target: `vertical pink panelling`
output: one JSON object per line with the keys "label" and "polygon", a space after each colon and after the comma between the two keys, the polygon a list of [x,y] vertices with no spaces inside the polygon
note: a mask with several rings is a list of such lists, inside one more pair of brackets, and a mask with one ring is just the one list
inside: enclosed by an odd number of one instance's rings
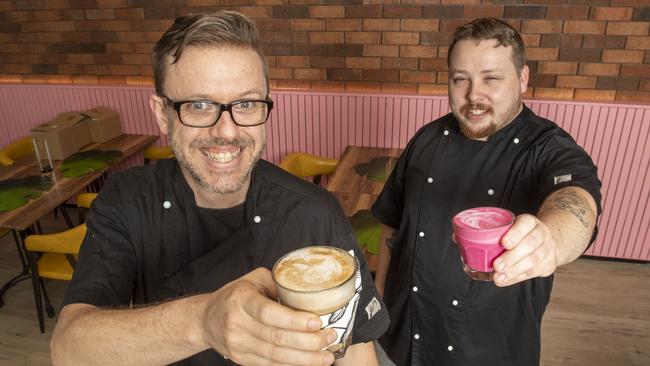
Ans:
{"label": "vertical pink panelling", "polygon": [[[650,172],[650,157],[648,142],[650,135],[650,106],[633,106],[618,104],[595,104],[576,102],[546,101],[530,100],[525,103],[539,115],[554,121],[567,130],[592,157],[599,169],[599,176],[603,183],[603,214],[600,220],[600,236],[587,253],[591,255],[650,260]],[[268,148],[264,158],[276,163],[289,151],[302,151],[338,159],[346,145],[356,145],[386,147],[403,147],[415,132],[425,124],[449,112],[447,98],[427,96],[289,91],[273,91],[272,96],[275,102],[267,127]],[[28,134],[31,128],[52,118],[62,111],[87,109],[103,104],[121,113],[124,132],[158,135],[159,131],[148,106],[148,98],[153,92],[153,88],[33,85],[0,85],[0,146]],[[129,166],[140,164],[136,157],[120,165]],[[166,145],[168,140],[161,138],[159,144]]]}

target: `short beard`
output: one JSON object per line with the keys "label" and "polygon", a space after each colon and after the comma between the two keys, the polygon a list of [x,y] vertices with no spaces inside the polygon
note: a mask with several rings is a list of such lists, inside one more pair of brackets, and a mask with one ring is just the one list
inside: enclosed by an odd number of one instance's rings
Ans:
{"label": "short beard", "polygon": [[[170,136],[170,145],[179,163],[192,178],[199,187],[212,193],[223,194],[229,194],[238,192],[242,189],[250,177],[256,165],[266,148],[266,141],[263,141],[261,148],[252,158],[251,162],[247,170],[242,175],[236,183],[232,184],[213,185],[204,177],[199,172],[194,166],[190,164],[182,149],[176,144],[173,133],[173,127],[169,123],[168,132],[168,136]],[[210,140],[210,144],[215,145],[235,145],[243,147],[248,146],[255,147],[253,143],[241,140],[229,141],[219,138]],[[189,148],[196,144],[192,143]],[[199,151],[201,150],[196,147],[193,147]]]}
{"label": "short beard", "polygon": [[[502,128],[506,126],[515,119],[523,107],[522,100],[520,96],[517,101],[511,105],[506,115],[507,121],[499,125],[494,120],[487,125],[478,130],[471,128],[471,124],[465,122],[460,116],[456,116],[457,121],[459,122],[460,132],[469,139],[474,139],[476,140],[488,138]],[[460,112],[461,116],[470,109],[475,108],[484,109],[491,113],[493,112],[492,108],[479,103],[472,105],[468,105],[462,108]]]}

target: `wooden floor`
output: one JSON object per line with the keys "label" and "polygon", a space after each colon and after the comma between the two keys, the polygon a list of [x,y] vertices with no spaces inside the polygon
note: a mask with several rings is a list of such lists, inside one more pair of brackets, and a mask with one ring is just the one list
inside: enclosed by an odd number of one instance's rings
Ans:
{"label": "wooden floor", "polygon": [[[650,366],[650,265],[587,259],[581,259],[576,262],[559,270],[556,276],[551,303],[544,317],[542,329],[542,366],[566,365],[571,366]],[[40,335],[34,304],[31,283],[28,279],[20,283],[6,293],[4,307],[0,308],[0,365],[50,365],[48,344],[55,321],[46,317],[46,334]],[[13,239],[10,234],[0,238],[0,283],[3,283],[19,271],[20,267]],[[47,281],[46,286],[53,302],[58,311],[67,283],[59,281]],[[63,219],[46,218],[43,222],[45,232],[53,232],[63,228]]]}

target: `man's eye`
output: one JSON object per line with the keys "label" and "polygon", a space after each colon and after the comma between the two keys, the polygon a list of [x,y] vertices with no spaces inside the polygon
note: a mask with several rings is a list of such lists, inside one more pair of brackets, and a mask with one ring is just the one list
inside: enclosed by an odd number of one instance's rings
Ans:
{"label": "man's eye", "polygon": [[194,112],[203,112],[210,111],[213,107],[213,105],[209,103],[205,102],[201,102],[197,101],[198,102],[191,102],[190,105],[190,110]]}
{"label": "man's eye", "polygon": [[238,103],[237,102],[236,107],[241,110],[250,109],[252,106],[252,102],[248,101],[242,101]]}

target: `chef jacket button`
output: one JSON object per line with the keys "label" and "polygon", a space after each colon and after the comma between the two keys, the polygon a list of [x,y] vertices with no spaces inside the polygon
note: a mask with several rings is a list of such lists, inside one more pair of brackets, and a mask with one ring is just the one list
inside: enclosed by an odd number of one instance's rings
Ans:
{"label": "chef jacket button", "polygon": [[255,217],[254,215],[253,221],[256,223],[260,223],[262,219],[261,218],[261,217],[256,215]]}
{"label": "chef jacket button", "polygon": [[516,145],[517,144],[521,141],[517,138],[514,138],[513,141]]}
{"label": "chef jacket button", "polygon": [[419,237],[424,237],[425,235],[425,233],[421,231],[421,232],[418,233]]}
{"label": "chef jacket button", "polygon": [[488,189],[487,193],[491,196],[494,195],[494,190],[492,189]]}
{"label": "chef jacket button", "polygon": [[457,306],[459,304],[458,300],[454,299],[452,302],[453,307],[454,306]]}
{"label": "chef jacket button", "polygon": [[430,177],[428,178],[427,179],[428,184],[429,183],[433,183],[433,179],[434,178]]}
{"label": "chef jacket button", "polygon": [[421,336],[417,333],[415,333],[413,337],[414,337],[415,340],[418,340],[420,337]]}
{"label": "chef jacket button", "polygon": [[418,287],[417,286],[413,286],[412,289],[413,292],[417,292],[418,291]]}
{"label": "chef jacket button", "polygon": [[452,350],[453,352],[454,347],[452,345],[448,345],[447,350],[451,352]]}
{"label": "chef jacket button", "polygon": [[448,130],[444,130],[443,134],[446,136],[450,135],[449,134],[449,131]]}
{"label": "chef jacket button", "polygon": [[165,201],[163,202],[163,206],[165,209],[169,209],[172,205],[170,201]]}

